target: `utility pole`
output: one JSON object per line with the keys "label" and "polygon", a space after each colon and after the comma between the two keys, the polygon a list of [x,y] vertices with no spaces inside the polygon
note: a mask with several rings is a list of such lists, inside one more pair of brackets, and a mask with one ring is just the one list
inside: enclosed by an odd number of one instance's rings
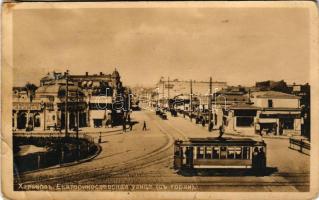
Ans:
{"label": "utility pole", "polygon": [[68,69],[65,73],[66,83],[65,99],[65,137],[68,137],[69,136],[68,131],[68,71],[69,73]]}
{"label": "utility pole", "polygon": [[208,130],[210,133],[211,129],[212,113],[212,77],[210,77],[209,86],[209,92],[208,105],[209,117],[208,115],[209,119],[208,126]]}
{"label": "utility pole", "polygon": [[167,100],[168,108],[170,108],[170,100],[169,102],[170,96],[170,90],[169,92],[170,86],[170,81],[168,76],[168,82],[167,87],[168,91],[167,89],[168,95],[167,99],[169,100]]}
{"label": "utility pole", "polygon": [[77,123],[76,134],[77,150],[77,160],[79,160],[80,156],[79,141],[79,100],[78,89],[77,87],[76,96],[76,117]]}
{"label": "utility pole", "polygon": [[193,107],[193,102],[192,101],[193,95],[192,80],[190,80],[190,121],[192,121],[192,117]]}
{"label": "utility pole", "polygon": [[164,108],[165,92],[165,80],[163,77],[163,88],[162,92],[163,96],[162,104],[162,108]]}

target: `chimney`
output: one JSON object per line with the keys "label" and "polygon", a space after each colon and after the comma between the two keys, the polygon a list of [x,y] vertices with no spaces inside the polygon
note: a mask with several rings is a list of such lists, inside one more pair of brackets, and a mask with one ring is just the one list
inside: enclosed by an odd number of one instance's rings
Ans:
{"label": "chimney", "polygon": [[101,77],[103,74],[101,71],[100,73]]}
{"label": "chimney", "polygon": [[86,72],[86,76],[88,76],[88,72]]}

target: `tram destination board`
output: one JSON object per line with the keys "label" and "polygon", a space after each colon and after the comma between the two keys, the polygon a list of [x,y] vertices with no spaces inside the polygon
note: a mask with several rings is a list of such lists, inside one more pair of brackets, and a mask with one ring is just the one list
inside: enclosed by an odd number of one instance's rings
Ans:
{"label": "tram destination board", "polygon": [[2,5],[1,131],[1,189],[5,199],[160,199],[314,199],[318,193],[318,149],[318,78],[318,7],[313,1],[236,1],[118,2],[90,1],[86,2],[38,1],[15,1],[7,0]]}

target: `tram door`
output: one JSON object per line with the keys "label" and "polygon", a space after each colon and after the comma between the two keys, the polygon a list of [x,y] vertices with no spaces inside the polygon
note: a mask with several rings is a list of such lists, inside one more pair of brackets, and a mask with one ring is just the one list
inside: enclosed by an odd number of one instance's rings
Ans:
{"label": "tram door", "polygon": [[185,155],[186,157],[186,165],[188,168],[192,168],[193,166],[193,147],[186,147]]}
{"label": "tram door", "polygon": [[183,161],[183,148],[180,146],[175,146],[174,151],[174,168],[176,169],[180,169],[182,167]]}

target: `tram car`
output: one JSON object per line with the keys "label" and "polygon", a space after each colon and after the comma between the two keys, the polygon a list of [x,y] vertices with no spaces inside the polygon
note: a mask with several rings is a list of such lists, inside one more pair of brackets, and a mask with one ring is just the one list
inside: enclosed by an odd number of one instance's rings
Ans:
{"label": "tram car", "polygon": [[214,138],[190,138],[186,141],[176,140],[174,144],[174,168],[178,170],[189,169],[227,169],[231,168],[246,169],[251,169],[255,171],[262,172],[266,169],[266,143],[263,141],[258,141],[248,138],[221,138],[218,137]]}

